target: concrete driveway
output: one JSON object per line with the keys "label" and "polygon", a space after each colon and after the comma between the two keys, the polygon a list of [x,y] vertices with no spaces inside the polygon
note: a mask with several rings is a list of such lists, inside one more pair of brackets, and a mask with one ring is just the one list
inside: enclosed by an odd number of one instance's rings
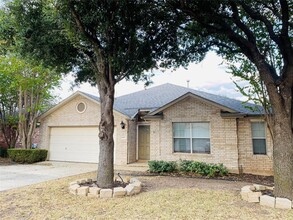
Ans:
{"label": "concrete driveway", "polygon": [[79,174],[98,170],[97,169],[98,165],[99,164],[83,163],[59,162],[48,161],[29,165],[23,165],[19,164],[15,165],[0,166],[0,191],[11,189],[37,183],[60,178]]}

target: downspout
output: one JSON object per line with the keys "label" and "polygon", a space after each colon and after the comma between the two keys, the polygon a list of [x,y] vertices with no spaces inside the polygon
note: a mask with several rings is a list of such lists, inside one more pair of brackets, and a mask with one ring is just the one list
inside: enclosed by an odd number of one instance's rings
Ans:
{"label": "downspout", "polygon": [[241,157],[239,143],[239,118],[236,118],[236,132],[237,142],[236,140],[237,144],[238,160],[238,171],[241,176],[243,173],[243,167],[241,163],[240,165],[241,159],[240,159]]}

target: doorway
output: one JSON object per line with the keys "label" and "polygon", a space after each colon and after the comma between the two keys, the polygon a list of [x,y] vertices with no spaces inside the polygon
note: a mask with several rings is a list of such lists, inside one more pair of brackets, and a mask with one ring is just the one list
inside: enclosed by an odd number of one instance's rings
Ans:
{"label": "doorway", "polygon": [[138,160],[149,160],[150,158],[150,125],[138,125]]}

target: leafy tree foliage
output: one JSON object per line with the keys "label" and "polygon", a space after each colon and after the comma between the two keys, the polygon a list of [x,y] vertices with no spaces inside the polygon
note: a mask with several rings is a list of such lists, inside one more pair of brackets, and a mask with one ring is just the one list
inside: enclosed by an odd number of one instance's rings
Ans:
{"label": "leafy tree foliage", "polygon": [[[103,0],[95,1],[60,0],[56,1],[44,0],[39,1],[27,0],[14,0],[8,9],[9,15],[15,17],[14,33],[15,45],[23,56],[32,56],[38,60],[42,60],[45,65],[57,67],[59,71],[66,72],[72,70],[75,74],[78,82],[87,81],[98,86],[101,103],[101,119],[99,128],[100,148],[100,153],[98,173],[98,182],[100,187],[110,187],[113,182],[113,149],[114,145],[113,138],[114,125],[113,110],[115,84],[123,79],[131,79],[135,81],[144,80],[148,81],[149,77],[143,71],[158,67],[156,60],[161,60],[162,65],[169,66],[180,63],[187,63],[187,60],[199,60],[203,58],[201,48],[193,47],[194,52],[199,49],[198,53],[191,55],[186,54],[184,50],[178,50],[177,37],[177,20],[173,19],[174,15],[172,11],[164,10],[164,5],[159,1],[141,1],[125,0],[117,1],[111,0],[107,1]],[[168,59],[163,58],[168,53]]]}
{"label": "leafy tree foliage", "polygon": [[37,118],[42,111],[47,108],[48,101],[52,98],[51,93],[52,88],[58,85],[60,76],[55,73],[51,70],[45,68],[41,65],[33,65],[24,60],[11,56],[1,56],[0,59],[0,87],[1,91],[0,100],[0,104],[1,128],[8,146],[14,147],[19,136],[23,148],[31,148],[32,144],[32,138],[36,126]]}
{"label": "leafy tree foliage", "polygon": [[[209,0],[203,1],[199,0],[191,1],[171,0],[166,2],[177,14],[185,15],[185,22],[181,24],[181,28],[185,30],[186,37],[192,41],[199,38],[205,42],[203,46],[215,51],[231,63],[234,74],[249,80],[253,83],[254,89],[249,92],[263,92],[268,94],[270,106],[269,123],[272,133],[274,148],[273,152],[275,187],[275,195],[288,198],[293,200],[293,140],[292,127],[293,123],[292,110],[293,62],[292,32],[293,24],[293,4],[292,0],[274,0],[270,1],[242,0]],[[259,99],[266,107],[268,102],[265,95]],[[236,62],[241,62],[240,66],[235,65]]]}
{"label": "leafy tree foliage", "polygon": [[1,58],[0,61],[0,132],[1,132],[8,147],[15,147],[18,137],[18,113],[17,102],[18,104],[17,97],[17,90],[12,89],[13,81],[14,81],[13,76],[5,71],[5,67],[3,64],[3,58]]}

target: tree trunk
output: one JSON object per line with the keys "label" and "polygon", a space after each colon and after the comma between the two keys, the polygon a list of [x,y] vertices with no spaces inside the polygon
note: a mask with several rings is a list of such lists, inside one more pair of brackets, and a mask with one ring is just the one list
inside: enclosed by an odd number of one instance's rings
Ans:
{"label": "tree trunk", "polygon": [[280,197],[287,198],[293,201],[293,138],[290,120],[287,116],[285,111],[285,109],[283,113],[275,113],[273,130],[274,135],[273,142],[274,148],[273,152],[274,174],[274,181],[275,185],[274,194],[276,197]]}
{"label": "tree trunk", "polygon": [[114,128],[113,104],[114,102],[114,84],[108,82],[104,79],[98,81],[98,86],[100,95],[101,109],[101,120],[99,126],[99,139],[100,137],[99,144],[100,148],[98,169],[97,180],[98,186],[102,188],[108,188],[113,186],[114,168],[113,162],[114,142],[113,138]]}

